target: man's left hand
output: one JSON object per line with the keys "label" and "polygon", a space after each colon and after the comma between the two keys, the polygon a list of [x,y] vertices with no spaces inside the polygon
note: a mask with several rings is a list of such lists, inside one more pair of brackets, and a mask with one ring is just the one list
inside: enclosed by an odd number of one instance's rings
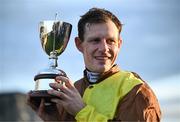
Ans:
{"label": "man's left hand", "polygon": [[[49,84],[51,88],[53,88],[52,90],[48,90],[48,93],[51,95],[58,97],[59,98],[54,98],[50,100],[53,102],[59,104],[61,104],[67,112],[74,116],[83,108],[85,107],[85,103],[84,105],[82,98],[76,88],[75,88],[73,83],[66,77],[61,76],[57,76],[55,79],[55,81],[58,83],[51,83]],[[64,84],[60,83],[63,82]]]}

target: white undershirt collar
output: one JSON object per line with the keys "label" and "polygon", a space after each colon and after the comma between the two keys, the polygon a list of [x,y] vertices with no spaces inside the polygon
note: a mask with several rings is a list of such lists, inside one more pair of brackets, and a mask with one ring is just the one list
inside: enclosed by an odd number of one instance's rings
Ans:
{"label": "white undershirt collar", "polygon": [[96,83],[100,76],[100,73],[97,73],[86,70],[86,74],[88,79],[90,83]]}

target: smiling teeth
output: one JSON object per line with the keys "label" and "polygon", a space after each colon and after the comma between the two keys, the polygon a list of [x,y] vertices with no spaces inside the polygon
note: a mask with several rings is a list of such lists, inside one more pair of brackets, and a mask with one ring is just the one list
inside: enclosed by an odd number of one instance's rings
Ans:
{"label": "smiling teeth", "polygon": [[108,57],[99,56],[94,58],[97,58],[95,59],[101,60],[108,59]]}

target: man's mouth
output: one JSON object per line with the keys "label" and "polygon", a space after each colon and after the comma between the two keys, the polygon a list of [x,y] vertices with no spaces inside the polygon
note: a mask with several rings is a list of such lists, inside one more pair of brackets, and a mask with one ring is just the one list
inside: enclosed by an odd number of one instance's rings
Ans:
{"label": "man's mouth", "polygon": [[111,57],[105,56],[95,56],[95,59],[98,60],[107,60]]}

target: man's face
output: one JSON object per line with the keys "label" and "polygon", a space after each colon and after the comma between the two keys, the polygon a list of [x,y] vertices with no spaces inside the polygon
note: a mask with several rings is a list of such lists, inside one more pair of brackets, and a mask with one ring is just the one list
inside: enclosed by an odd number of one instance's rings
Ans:
{"label": "man's face", "polygon": [[78,48],[83,54],[84,59],[86,68],[93,72],[102,73],[106,72],[107,71],[113,66],[118,54],[121,44],[121,39],[118,38],[119,36],[118,30],[114,23],[111,21],[109,21],[105,23],[87,24],[86,24],[85,28],[84,41],[79,44]]}

